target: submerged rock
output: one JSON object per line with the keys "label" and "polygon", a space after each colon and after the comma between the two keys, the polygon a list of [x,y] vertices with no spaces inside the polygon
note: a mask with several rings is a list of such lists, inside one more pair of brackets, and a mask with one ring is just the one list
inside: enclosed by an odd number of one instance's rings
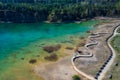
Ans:
{"label": "submerged rock", "polygon": [[35,59],[31,59],[30,58],[29,63],[33,64],[37,62],[37,60]]}
{"label": "submerged rock", "polygon": [[51,53],[60,49],[61,47],[62,46],[58,44],[58,45],[51,46],[47,46],[43,47],[43,50],[49,53]]}
{"label": "submerged rock", "polygon": [[58,56],[56,54],[52,54],[43,58],[47,59],[46,60],[52,61],[56,61],[58,58]]}
{"label": "submerged rock", "polygon": [[40,57],[40,55],[36,55],[36,57]]}
{"label": "submerged rock", "polygon": [[76,46],[78,47],[82,47],[86,44],[83,42],[81,43],[80,43]]}
{"label": "submerged rock", "polygon": [[92,34],[92,31],[88,30],[87,33]]}
{"label": "submerged rock", "polygon": [[85,37],[79,37],[79,39],[85,39]]}
{"label": "submerged rock", "polygon": [[21,58],[21,60],[24,60],[24,58]]}
{"label": "submerged rock", "polygon": [[71,40],[64,40],[66,41],[61,41],[61,43],[73,43],[75,41]]}
{"label": "submerged rock", "polygon": [[75,49],[72,47],[66,47],[66,49],[71,50]]}

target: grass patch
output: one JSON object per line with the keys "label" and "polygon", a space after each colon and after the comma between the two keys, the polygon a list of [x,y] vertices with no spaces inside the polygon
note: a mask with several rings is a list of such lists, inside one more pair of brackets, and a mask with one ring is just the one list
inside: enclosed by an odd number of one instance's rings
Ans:
{"label": "grass patch", "polygon": [[119,53],[120,53],[120,36],[118,35],[116,36],[112,39],[111,44],[115,50]]}
{"label": "grass patch", "polygon": [[[112,39],[111,44],[116,51],[118,53],[113,65],[112,66],[111,70],[107,72],[105,79],[102,80],[118,80],[120,79],[120,74],[119,76],[120,70],[120,54],[119,56],[120,50],[120,36],[118,35],[116,36]],[[109,78],[109,77],[111,73],[113,77],[112,78],[112,79]],[[118,65],[117,66],[115,65],[117,62]],[[119,28],[119,30],[120,30],[120,29]]]}
{"label": "grass patch", "polygon": [[120,33],[120,28],[118,28],[117,32]]}
{"label": "grass patch", "polygon": [[73,80],[81,80],[81,79],[78,75],[74,75],[72,76]]}

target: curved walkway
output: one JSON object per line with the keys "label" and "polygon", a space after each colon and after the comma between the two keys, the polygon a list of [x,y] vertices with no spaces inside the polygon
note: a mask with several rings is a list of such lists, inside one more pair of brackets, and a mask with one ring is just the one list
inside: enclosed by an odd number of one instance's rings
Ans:
{"label": "curved walkway", "polygon": [[[89,52],[89,54],[87,55],[79,55],[81,54],[77,55],[74,55],[71,60],[73,67],[75,70],[76,71],[80,74],[87,78],[91,80],[95,80],[95,78],[83,72],[78,69],[77,68],[74,63],[75,59],[78,58],[82,57],[86,58],[93,57],[93,53],[88,49],[88,47],[94,45],[98,45],[98,42],[96,40],[95,42],[89,43],[84,46]],[[87,37],[91,40],[91,38],[95,38],[100,37],[99,33],[97,33],[93,36],[92,36]]]}
{"label": "curved walkway", "polygon": [[107,43],[110,50],[112,54],[112,57],[109,62],[106,66],[105,68],[104,66],[104,69],[100,75],[100,77],[99,75],[97,80],[102,80],[107,72],[109,70],[113,63],[115,58],[116,58],[116,53],[112,46],[111,46],[110,42],[114,36],[115,37],[118,33],[117,34],[117,30],[120,26],[118,24],[118,26],[114,28],[113,34],[108,38]]}
{"label": "curved walkway", "polygon": [[[83,72],[78,69],[77,68],[74,63],[74,62],[76,58],[85,57],[83,58],[93,57],[93,53],[89,51],[91,50],[88,49],[88,47],[94,45],[98,45],[98,42],[95,42],[89,43],[84,46],[90,53],[89,55],[79,55],[81,54],[77,55],[74,55],[71,60],[73,67],[78,73],[91,80],[102,80],[104,78],[105,74],[110,68],[113,63],[116,56],[116,54],[114,50],[110,44],[111,39],[115,36],[116,36],[118,27],[119,27],[119,25],[115,27],[113,31],[112,35],[110,35],[107,39],[108,48],[109,48],[112,54],[110,59],[109,60],[107,64],[105,64],[104,68],[102,70],[99,75],[98,74],[96,78],[95,78]],[[95,36],[90,36],[89,38],[91,41],[91,38],[96,38],[101,36],[99,35],[103,33],[97,33],[95,34],[93,35]]]}

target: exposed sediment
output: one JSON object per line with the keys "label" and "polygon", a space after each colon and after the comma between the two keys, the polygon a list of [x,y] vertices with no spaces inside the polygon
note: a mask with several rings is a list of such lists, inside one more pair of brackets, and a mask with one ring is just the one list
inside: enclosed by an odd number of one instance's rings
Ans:
{"label": "exposed sediment", "polygon": [[[114,31],[115,33],[118,26],[119,26],[119,22],[115,22],[117,23],[113,23],[106,25],[104,25],[97,28],[101,28],[100,27],[104,29],[102,29],[98,32],[99,29],[97,29],[97,33],[93,34],[88,38],[87,43],[84,48],[86,49],[83,50],[82,48],[82,52],[84,52],[84,54],[82,55],[77,52],[72,58],[72,64],[75,70],[82,75],[87,78],[91,80],[102,80],[105,74],[108,70],[112,64],[115,58],[115,53],[113,49],[110,45],[110,40],[114,35]],[[91,47],[93,48],[90,48]]]}

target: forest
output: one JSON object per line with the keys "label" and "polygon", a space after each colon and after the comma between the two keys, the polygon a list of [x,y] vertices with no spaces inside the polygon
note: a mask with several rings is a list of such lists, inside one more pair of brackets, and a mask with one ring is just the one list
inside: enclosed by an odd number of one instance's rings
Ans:
{"label": "forest", "polygon": [[88,0],[83,1],[74,3],[56,3],[52,4],[34,3],[4,3],[0,2],[0,22],[8,22],[21,23],[38,22],[44,21],[55,22],[64,22],[79,21],[85,19],[90,19],[98,16],[109,17],[119,17],[120,15],[120,0],[115,1],[111,0],[104,0],[92,2]]}

